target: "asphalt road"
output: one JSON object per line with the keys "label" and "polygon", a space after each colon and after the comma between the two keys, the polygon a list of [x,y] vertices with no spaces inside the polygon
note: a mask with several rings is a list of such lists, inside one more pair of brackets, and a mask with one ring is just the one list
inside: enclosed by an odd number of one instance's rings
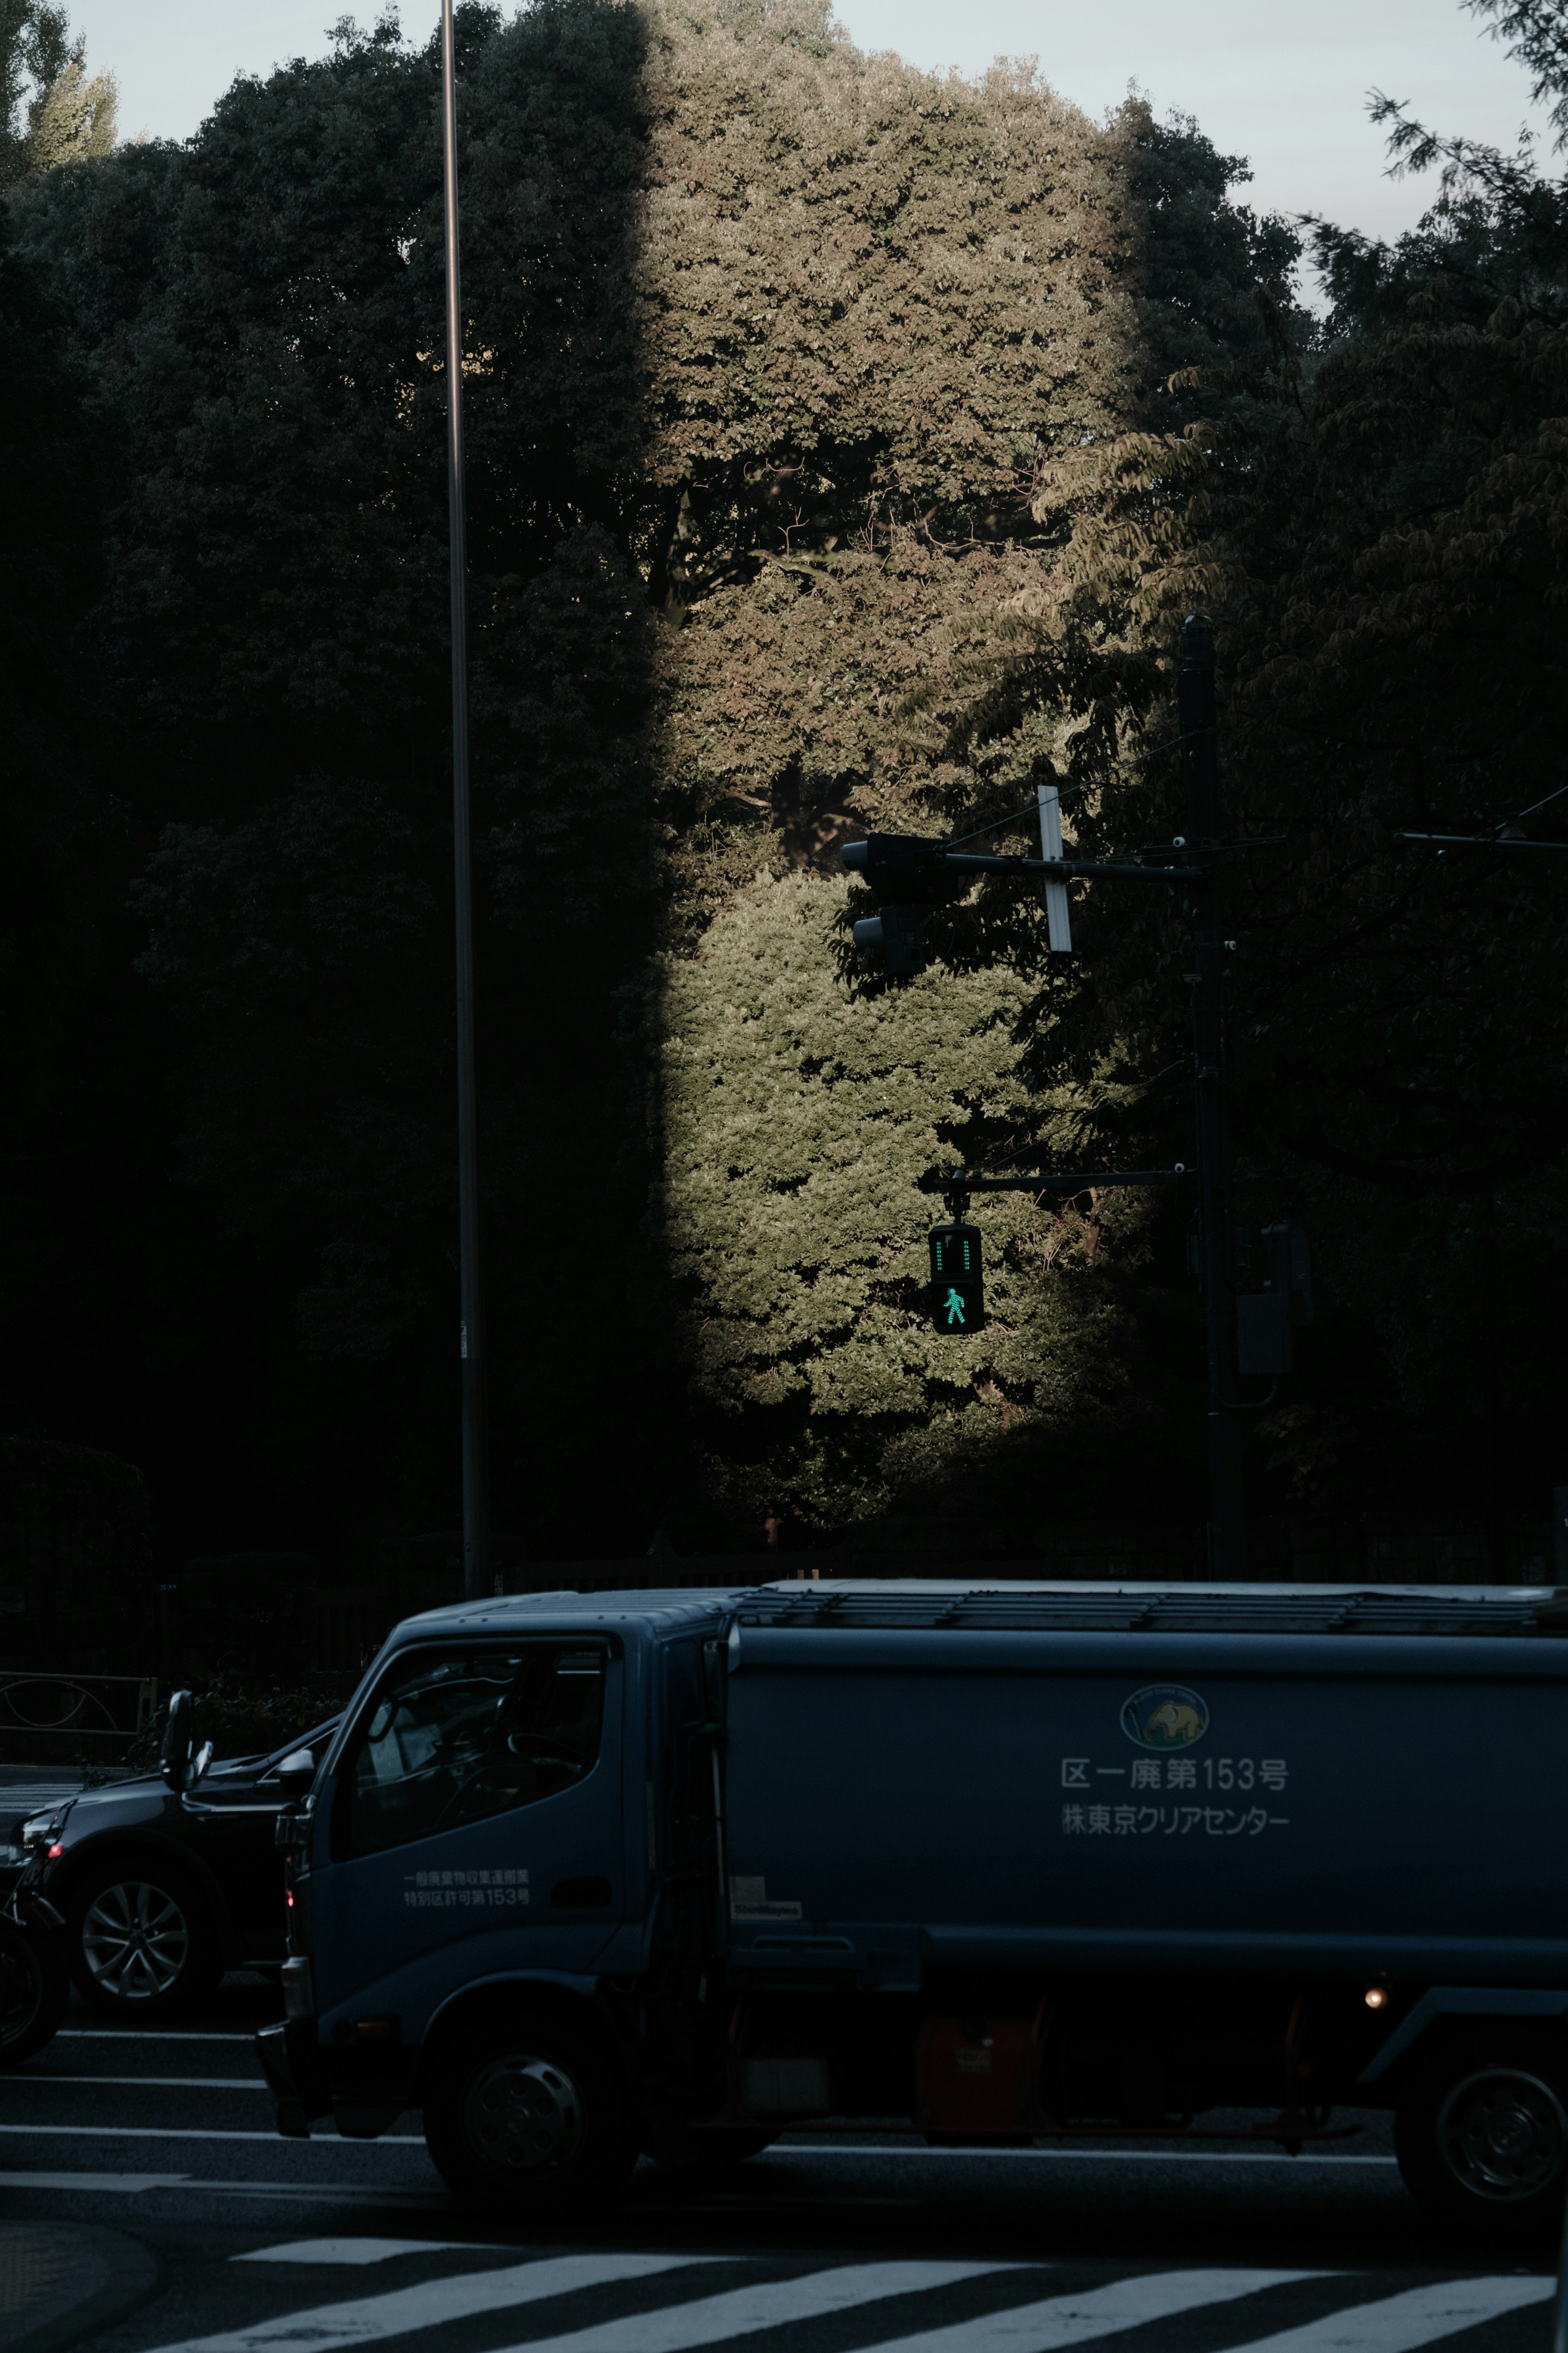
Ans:
{"label": "asphalt road", "polygon": [[[84,2341],[121,2353],[201,2346],[205,2353],[327,2353],[340,2344],[410,2353],[416,2335],[450,2353],[684,2353],[688,2347],[749,2343],[766,2353],[1034,2353],[1107,2337],[1116,2353],[1399,2353],[1442,2342],[1479,2353],[1549,2353],[1551,2280],[1545,2263],[1469,2257],[1425,2222],[1402,2189],[1381,2116],[1332,2157],[1206,2148],[933,2152],[912,2137],[797,2132],[716,2186],[687,2188],[644,2166],[616,2206],[588,2220],[532,2233],[498,2229],[458,2209],[429,2164],[413,2116],[376,2144],[342,2143],[323,2126],[308,2144],[278,2138],[249,2037],[278,2002],[264,1978],[234,1976],[180,2028],[116,2031],[77,2006],[53,2045],[0,2082],[0,2219],[18,2246],[93,2231],[142,2262],[121,2317],[94,2316]],[[68,2324],[37,2344],[40,2353],[72,2341]]]}

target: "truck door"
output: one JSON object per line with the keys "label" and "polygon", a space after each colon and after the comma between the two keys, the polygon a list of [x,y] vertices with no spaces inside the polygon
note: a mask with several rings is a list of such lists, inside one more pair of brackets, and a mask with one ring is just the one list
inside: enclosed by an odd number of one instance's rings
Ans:
{"label": "truck door", "polygon": [[437,1643],[395,1654],[356,1716],[327,1792],[329,1857],[311,1873],[316,1983],[323,2016],[358,1999],[412,1961],[463,1941],[463,1979],[516,1968],[586,1972],[612,1933],[623,1907],[620,1767],[621,1663],[607,1639],[547,1638]]}

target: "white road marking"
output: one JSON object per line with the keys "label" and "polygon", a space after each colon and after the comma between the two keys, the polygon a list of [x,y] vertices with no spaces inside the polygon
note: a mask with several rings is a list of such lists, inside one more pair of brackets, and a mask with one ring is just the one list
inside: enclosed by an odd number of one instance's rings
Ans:
{"label": "white road marking", "polygon": [[163,2042],[236,2042],[254,2045],[255,2032],[238,2032],[231,2031],[163,2030],[139,2025],[134,2028],[86,2030],[63,2028],[58,2031],[56,2040],[77,2039],[103,2039]]}
{"label": "white road marking", "polygon": [[474,2253],[510,2252],[506,2247],[493,2247],[475,2242],[363,2237],[353,2238],[335,2237],[293,2242],[235,2255],[230,2260],[237,2263],[316,2263],[359,2266],[377,2263],[405,2253],[447,2252]]}
{"label": "white road marking", "polygon": [[23,2086],[30,2084],[79,2084],[158,2088],[169,2087],[234,2090],[267,2093],[270,2088],[262,2078],[224,2079],[167,2077],[151,2078],[77,2074],[62,2072],[30,2071],[26,2074],[17,2073],[11,2081]]}
{"label": "white road marking", "polygon": [[284,2314],[246,2327],[156,2348],[156,2353],[261,2353],[261,2348],[294,2345],[309,2346],[310,2353],[332,2353],[332,2348],[359,2346],[479,2314],[493,2312],[619,2281],[644,2278],[713,2258],[681,2254],[591,2254],[547,2259],[464,2275],[447,2277],[372,2297],[351,2299]]}
{"label": "white road marking", "polygon": [[[0,2134],[24,2137],[140,2137],[162,2140],[191,2138],[211,2142],[274,2142],[280,2137],[274,2131],[195,2128],[191,2127],[133,2127],[106,2125],[82,2126],[0,2124]],[[379,2144],[424,2146],[423,2135],[387,2134],[377,2137]],[[322,2145],[338,2146],[335,2140]]]}
{"label": "white road marking", "polygon": [[992,2263],[949,2263],[915,2261],[844,2266],[788,2280],[746,2287],[625,2317],[508,2349],[508,2353],[681,2353],[738,2336],[859,2308],[868,2303],[1007,2270],[1036,2272],[1044,2267]]}
{"label": "white road marking", "polygon": [[1513,2275],[1474,2278],[1431,2284],[1386,2298],[1342,2309],[1319,2320],[1237,2347],[1232,2353],[1411,2353],[1430,2342],[1554,2296],[1556,2282],[1551,2277]]}
{"label": "white road marking", "polygon": [[1321,2154],[1293,2158],[1281,2151],[1239,2148],[1233,2151],[1181,2149],[1153,2150],[1143,2147],[1030,2147],[1009,2148],[879,2147],[866,2142],[819,2144],[778,2143],[748,2163],[748,2168],[763,2161],[773,2162],[791,2156],[877,2158],[936,2161],[957,2159],[1090,2161],[1232,2164],[1255,2162],[1301,2167],[1311,2164],[1395,2167],[1398,2161],[1393,2156]]}
{"label": "white road marking", "polygon": [[1059,2295],[877,2344],[874,2353],[1046,2353],[1208,2306],[1230,2302],[1270,2287],[1336,2274],[1314,2271],[1197,2270],[1142,2274],[1092,2290]]}
{"label": "white road marking", "polygon": [[172,2188],[188,2183],[189,2176],[183,2174],[0,2171],[0,2188],[34,2188],[56,2189],[79,2189],[95,2194],[135,2194],[155,2188]]}
{"label": "white road marking", "polygon": [[306,2184],[242,2180],[204,2181],[184,2176],[186,2189],[212,2196],[225,2195],[274,2201],[284,2200],[363,2206],[376,2209],[395,2207],[410,2211],[451,2213],[457,2210],[458,2201],[434,2176],[432,2169],[432,2180],[427,2187]]}

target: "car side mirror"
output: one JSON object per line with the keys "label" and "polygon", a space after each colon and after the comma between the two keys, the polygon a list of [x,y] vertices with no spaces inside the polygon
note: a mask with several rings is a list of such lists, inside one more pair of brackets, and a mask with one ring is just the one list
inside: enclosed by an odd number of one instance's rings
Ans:
{"label": "car side mirror", "polygon": [[190,1786],[194,1787],[202,1779],[213,1760],[214,1744],[210,1740],[204,1742],[195,1757],[190,1774]]}
{"label": "car side mirror", "polygon": [[160,1752],[160,1772],[170,1788],[178,1793],[184,1791],[192,1780],[195,1721],[193,1695],[187,1689],[174,1693],[171,1699]]}
{"label": "car side mirror", "polygon": [[277,1778],[288,1801],[293,1803],[305,1796],[311,1787],[315,1775],[315,1761],[312,1752],[307,1747],[289,1754],[282,1759],[277,1768]]}

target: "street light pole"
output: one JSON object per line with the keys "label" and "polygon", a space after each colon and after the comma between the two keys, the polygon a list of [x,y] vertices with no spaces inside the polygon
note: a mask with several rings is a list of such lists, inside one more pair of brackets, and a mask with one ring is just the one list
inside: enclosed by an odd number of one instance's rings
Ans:
{"label": "street light pole", "polygon": [[1219,842],[1214,633],[1207,617],[1194,614],[1184,622],[1178,691],[1179,718],[1188,797],[1187,850],[1205,856],[1206,871],[1198,885],[1194,1010],[1194,1078],[1200,1194],[1200,1249],[1208,1373],[1209,1567],[1212,1576],[1229,1581],[1245,1573],[1245,1527],[1240,1435],[1235,1408],[1237,1376],[1236,1310],[1231,1251],[1231,1178],[1226,1082],[1226,985],[1217,852]]}
{"label": "street light pole", "polygon": [[442,49],[449,536],[452,691],[453,839],[455,869],[462,1488],[464,1596],[479,1599],[489,1591],[489,1517],[481,1277],[474,1004],[474,942],[468,700],[465,485],[462,422],[462,353],[455,89],[454,0],[442,0]]}

